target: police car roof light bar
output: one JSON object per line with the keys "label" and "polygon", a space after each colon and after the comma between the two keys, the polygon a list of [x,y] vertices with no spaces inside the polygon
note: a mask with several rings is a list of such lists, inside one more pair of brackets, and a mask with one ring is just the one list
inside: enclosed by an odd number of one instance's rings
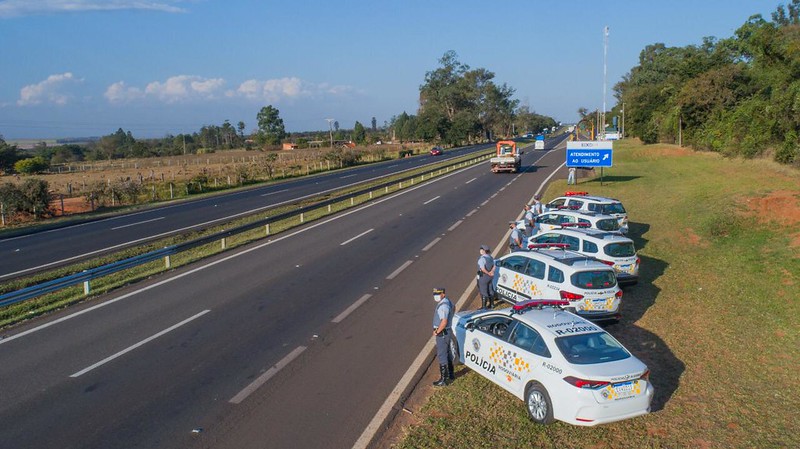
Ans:
{"label": "police car roof light bar", "polygon": [[588,192],[584,191],[566,191],[564,195],[565,196],[585,196],[589,194]]}
{"label": "police car roof light bar", "polygon": [[565,300],[525,300],[517,303],[512,306],[512,310],[518,313],[532,308],[555,307],[566,307],[570,306],[570,302]]}
{"label": "police car roof light bar", "polygon": [[581,222],[571,223],[573,222],[570,222],[566,223],[562,223],[561,226],[562,228],[569,227],[580,227],[587,228],[591,227],[591,223]]}

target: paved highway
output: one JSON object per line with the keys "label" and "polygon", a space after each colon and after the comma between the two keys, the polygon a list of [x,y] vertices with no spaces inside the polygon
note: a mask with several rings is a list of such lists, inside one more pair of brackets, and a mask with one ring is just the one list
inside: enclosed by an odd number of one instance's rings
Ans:
{"label": "paved highway", "polygon": [[466,169],[339,215],[121,290],[111,296],[13,328],[0,342],[0,448],[113,448],[186,448],[352,447],[391,391],[430,339],[433,286],[445,286],[454,301],[473,284],[478,244],[500,245],[509,220],[518,217],[523,205],[556,168],[565,178],[564,150],[526,153],[522,175],[490,174],[488,164]]}
{"label": "paved highway", "polygon": [[270,185],[191,201],[187,201],[96,221],[92,221],[56,229],[8,238],[0,239],[0,281],[16,277],[39,270],[61,265],[161,237],[228,221],[237,217],[338,189],[350,185],[488,149],[491,145],[476,145],[449,150],[442,156],[420,156],[378,163]]}

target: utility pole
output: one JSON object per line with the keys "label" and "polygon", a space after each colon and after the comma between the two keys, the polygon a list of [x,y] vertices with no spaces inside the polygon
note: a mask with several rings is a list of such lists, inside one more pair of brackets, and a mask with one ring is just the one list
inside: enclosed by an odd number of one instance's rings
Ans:
{"label": "utility pole", "polygon": [[605,129],[606,99],[607,73],[607,52],[609,31],[609,27],[605,25],[604,30],[604,49],[603,72],[603,106],[600,125],[601,126],[600,131],[601,135],[605,138]]}
{"label": "utility pole", "polygon": [[332,150],[333,148],[333,143],[332,126],[332,122],[336,119],[330,118],[326,118],[328,119],[324,119],[328,122],[329,126],[330,138],[330,146]]}
{"label": "utility pole", "polygon": [[622,106],[622,115],[621,130],[620,139],[624,139],[625,133],[625,104],[623,101]]}

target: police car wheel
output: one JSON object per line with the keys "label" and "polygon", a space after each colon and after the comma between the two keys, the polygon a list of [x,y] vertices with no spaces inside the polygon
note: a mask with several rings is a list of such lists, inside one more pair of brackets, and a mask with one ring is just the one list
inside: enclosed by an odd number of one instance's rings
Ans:
{"label": "police car wheel", "polygon": [[551,424],[554,420],[552,407],[552,403],[546,390],[540,383],[534,382],[527,387],[525,397],[525,404],[530,419],[539,424]]}
{"label": "police car wheel", "polygon": [[448,354],[450,358],[454,365],[461,365],[458,346],[455,336],[451,336],[450,340],[448,344]]}

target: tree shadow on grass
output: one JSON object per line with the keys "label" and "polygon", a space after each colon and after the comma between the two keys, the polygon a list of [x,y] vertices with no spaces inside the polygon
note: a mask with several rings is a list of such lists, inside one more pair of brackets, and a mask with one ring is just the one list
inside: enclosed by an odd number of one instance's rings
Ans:
{"label": "tree shadow on grass", "polygon": [[[578,180],[578,185],[581,185],[593,183],[601,183],[600,170],[597,169],[593,170],[588,170],[580,169],[577,174]],[[604,174],[602,177],[602,183],[621,182],[625,182],[635,180],[641,178],[641,176],[621,176]]]}

